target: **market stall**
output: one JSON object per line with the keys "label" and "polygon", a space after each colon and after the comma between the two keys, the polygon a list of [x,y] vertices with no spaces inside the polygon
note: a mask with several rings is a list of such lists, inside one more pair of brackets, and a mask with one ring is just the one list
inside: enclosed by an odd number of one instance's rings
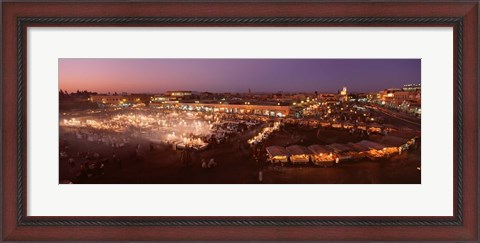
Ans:
{"label": "market stall", "polygon": [[350,142],[346,144],[344,144],[352,149],[349,153],[353,158],[358,159],[367,157],[368,153],[368,152],[370,149],[361,145],[354,143]]}
{"label": "market stall", "polygon": [[407,150],[409,145],[407,144],[408,140],[403,138],[389,135],[385,135],[379,142],[387,146],[384,150],[388,155],[394,154],[398,152],[401,155],[402,151]]}
{"label": "market stall", "polygon": [[293,145],[286,148],[289,153],[291,154],[290,158],[290,162],[294,164],[303,163],[308,163],[310,162],[310,158],[313,154],[309,149],[303,146],[299,145]]}
{"label": "market stall", "polygon": [[268,156],[267,161],[268,161],[275,164],[276,163],[287,163],[290,156],[290,152],[283,147],[279,146],[270,146],[266,148],[266,149]]}
{"label": "market stall", "polygon": [[385,145],[371,141],[367,140],[363,140],[355,144],[357,144],[360,145],[369,149],[368,153],[367,151],[367,156],[372,159],[378,158],[382,157],[386,155],[384,151],[384,150],[386,147]]}
{"label": "market stall", "polygon": [[326,167],[327,166],[333,166],[335,161],[335,157],[334,156],[333,151],[334,150],[329,147],[316,144],[312,145],[307,148],[313,153],[312,158],[312,162],[317,165]]}
{"label": "market stall", "polygon": [[381,133],[383,128],[383,126],[379,124],[373,123],[374,124],[369,124],[368,126],[368,130],[366,130],[370,133]]}
{"label": "market stall", "polygon": [[330,147],[336,154],[340,154],[348,152],[352,150],[351,148],[343,144],[336,143],[332,143],[334,144],[330,144],[326,146]]}

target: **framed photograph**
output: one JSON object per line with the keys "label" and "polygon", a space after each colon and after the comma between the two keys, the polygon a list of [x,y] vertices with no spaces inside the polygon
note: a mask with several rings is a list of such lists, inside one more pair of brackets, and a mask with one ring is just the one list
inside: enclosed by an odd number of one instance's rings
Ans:
{"label": "framed photograph", "polygon": [[211,240],[420,241],[478,241],[478,2],[287,2],[22,2],[2,2],[2,224],[2,239],[6,241],[61,240],[101,241],[184,240]]}

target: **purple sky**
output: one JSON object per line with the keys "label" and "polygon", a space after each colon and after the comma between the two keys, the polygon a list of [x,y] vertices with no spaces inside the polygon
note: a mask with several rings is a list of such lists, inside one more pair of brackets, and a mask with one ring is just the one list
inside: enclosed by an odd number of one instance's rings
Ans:
{"label": "purple sky", "polygon": [[350,92],[357,92],[378,91],[387,88],[401,87],[405,84],[421,82],[421,59],[415,59],[102,59],[60,58],[59,63],[59,88],[67,91],[86,90],[99,92],[160,93],[169,90],[181,90],[223,92],[248,92],[248,88],[255,92],[275,92],[279,91],[292,92],[335,92],[346,84]]}

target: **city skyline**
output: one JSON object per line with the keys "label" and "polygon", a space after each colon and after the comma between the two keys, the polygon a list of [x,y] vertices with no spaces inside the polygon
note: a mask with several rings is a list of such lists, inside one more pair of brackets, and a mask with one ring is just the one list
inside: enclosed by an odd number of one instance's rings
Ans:
{"label": "city skyline", "polygon": [[421,59],[415,59],[126,59],[60,58],[59,63],[59,89],[71,92],[78,90],[85,90],[101,93],[119,93],[123,92],[132,93],[163,93],[169,90],[185,90],[220,93],[226,92],[235,93],[263,93],[285,92],[289,93],[303,92],[336,93],[344,84],[349,90],[357,93],[383,90],[389,88],[400,88],[406,84],[421,84]]}

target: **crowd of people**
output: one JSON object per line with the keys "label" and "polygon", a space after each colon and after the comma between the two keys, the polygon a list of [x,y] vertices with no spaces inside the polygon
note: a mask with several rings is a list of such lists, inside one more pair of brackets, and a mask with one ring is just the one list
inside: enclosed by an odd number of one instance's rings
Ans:
{"label": "crowd of people", "polygon": [[[380,126],[373,122],[382,120],[371,112],[355,105],[333,105],[329,106],[318,106],[311,108],[304,118],[291,117],[282,119],[250,114],[216,113],[208,113],[174,110],[160,110],[145,108],[133,112],[127,108],[113,111],[88,114],[84,116],[80,114],[74,118],[68,116],[60,120],[61,136],[62,141],[74,140],[89,144],[82,148],[85,152],[71,153],[68,144],[60,144],[60,161],[77,170],[73,178],[80,180],[106,175],[106,167],[119,168],[127,161],[125,156],[119,156],[119,152],[131,151],[128,161],[141,161],[147,151],[142,149],[139,141],[143,141],[152,153],[160,145],[178,150],[179,160],[182,165],[188,167],[194,164],[200,165],[202,169],[210,169],[218,167],[218,159],[214,156],[203,156],[200,148],[213,149],[217,146],[232,145],[233,150],[242,155],[246,154],[255,161],[262,161],[266,160],[265,143],[272,133],[286,126],[291,127],[296,131],[298,127],[317,128],[322,127],[344,129],[352,133],[359,132],[368,136],[371,132],[385,134],[395,129],[388,126]],[[102,153],[89,151],[90,146],[104,146],[110,148],[109,152]],[[302,143],[302,139],[293,132],[289,140]],[[319,133],[320,129],[315,132]]]}

